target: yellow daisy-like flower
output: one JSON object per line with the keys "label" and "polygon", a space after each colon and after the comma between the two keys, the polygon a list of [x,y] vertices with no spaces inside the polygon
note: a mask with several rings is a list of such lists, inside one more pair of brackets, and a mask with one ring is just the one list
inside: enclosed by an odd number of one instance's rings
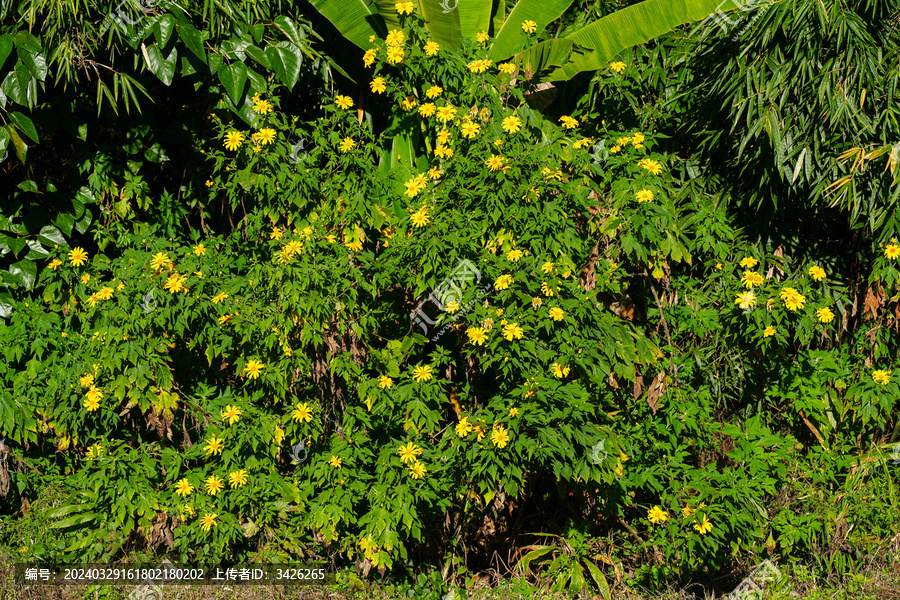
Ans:
{"label": "yellow daisy-like flower", "polygon": [[205,482],[205,488],[207,492],[211,495],[215,496],[218,492],[224,489],[224,484],[223,480],[219,478],[215,475],[211,475]]}
{"label": "yellow daisy-like flower", "polygon": [[195,516],[196,514],[195,510],[189,505],[188,504],[184,504],[181,509],[182,513],[185,513],[191,516]]}
{"label": "yellow daisy-like flower", "polygon": [[452,105],[448,104],[440,107],[437,110],[437,119],[443,123],[445,123],[455,118],[456,116],[456,108]]}
{"label": "yellow daisy-like flower", "polygon": [[393,378],[383,375],[378,378],[378,387],[381,389],[388,389],[392,387],[393,383]]}
{"label": "yellow daisy-like flower", "polygon": [[826,272],[820,266],[815,265],[809,268],[808,273],[815,281],[821,281],[826,277]]}
{"label": "yellow daisy-like flower", "polygon": [[401,461],[405,464],[416,460],[415,457],[422,454],[422,449],[410,441],[407,445],[400,447],[398,451]]}
{"label": "yellow daisy-like flower", "polygon": [[388,46],[387,51],[387,61],[391,64],[400,64],[403,60],[405,56],[404,49],[398,45]]}
{"label": "yellow daisy-like flower", "polygon": [[636,198],[638,202],[642,203],[646,202],[650,202],[654,199],[654,194],[651,190],[643,189],[636,193]]}
{"label": "yellow daisy-like flower", "polygon": [[471,61],[466,67],[472,72],[477,73],[482,73],[486,71],[492,64],[492,60],[486,59]]}
{"label": "yellow daisy-like flower", "polygon": [[434,99],[440,96],[443,92],[443,88],[437,85],[433,85],[428,88],[425,94],[428,99]]}
{"label": "yellow daisy-like flower", "polygon": [[593,138],[587,137],[589,138],[583,138],[573,143],[573,148],[579,149],[593,145]]}
{"label": "yellow daisy-like flower", "polygon": [[100,457],[102,452],[102,446],[98,443],[88,447],[88,453],[87,458],[92,460],[92,459]]}
{"label": "yellow daisy-like flower", "polygon": [[482,31],[482,32],[477,33],[476,38],[477,42],[480,43],[484,43],[489,40],[489,36],[487,32]]}
{"label": "yellow daisy-like flower", "polygon": [[633,144],[633,145],[642,144],[644,140],[645,142],[645,137],[642,133],[638,132],[631,137],[631,140]]}
{"label": "yellow daisy-like flower", "polygon": [[71,265],[76,266],[82,266],[86,261],[89,255],[84,249],[80,247],[76,247],[68,253],[68,257]]}
{"label": "yellow daisy-like flower", "polygon": [[442,128],[438,133],[436,137],[438,144],[447,144],[452,138],[452,134],[447,128]]}
{"label": "yellow daisy-like flower", "polygon": [[645,158],[638,162],[638,166],[644,169],[649,171],[655,175],[661,174],[662,170],[662,166],[658,161],[650,159]]}
{"label": "yellow daisy-like flower", "polygon": [[507,260],[514,262],[518,262],[524,254],[522,250],[518,249],[511,249],[506,255]]}
{"label": "yellow daisy-like flower", "polygon": [[431,103],[424,103],[419,106],[418,111],[421,116],[426,117],[430,117],[434,115],[436,110],[435,104]]}
{"label": "yellow daisy-like flower", "polygon": [[91,388],[94,384],[94,374],[86,374],[79,379],[79,384],[83,387]]}
{"label": "yellow daisy-like flower", "polygon": [[339,148],[342,153],[346,153],[354,147],[356,143],[353,139],[349,137],[345,137],[340,143]]}
{"label": "yellow daisy-like flower", "polygon": [[206,249],[204,244],[200,243],[201,244],[198,244],[192,249],[193,253],[197,256],[205,256],[206,254]]}
{"label": "yellow daisy-like flower", "polygon": [[900,247],[894,243],[890,243],[885,247],[884,252],[884,256],[889,259],[895,259],[900,256]]}
{"label": "yellow daisy-like flower", "polygon": [[510,439],[510,435],[509,430],[505,428],[502,424],[494,425],[491,435],[491,442],[497,447],[502,449],[506,447]]}
{"label": "yellow daisy-like flower", "polygon": [[226,410],[221,413],[221,417],[223,421],[228,421],[230,426],[232,425],[240,420],[240,417],[244,412],[237,407],[232,405],[227,405]]}
{"label": "yellow daisy-like flower", "polygon": [[421,462],[417,461],[410,467],[411,476],[415,479],[419,479],[425,476],[426,472],[425,466]]}
{"label": "yellow daisy-like flower", "polygon": [[273,111],[273,106],[270,101],[257,98],[254,102],[252,109],[256,113],[264,115],[269,113]]}
{"label": "yellow daisy-like flower", "polygon": [[186,478],[183,478],[177,482],[176,487],[176,494],[185,497],[191,495],[195,488]]}
{"label": "yellow daisy-like flower", "polygon": [[555,294],[554,290],[545,282],[541,282],[541,290],[544,295],[548,297],[553,297]]}
{"label": "yellow daisy-like flower", "polygon": [[752,289],[753,287],[757,287],[763,284],[764,280],[762,275],[754,271],[747,270],[743,273],[741,281],[745,288]]}
{"label": "yellow daisy-like flower", "polygon": [[364,53],[363,60],[365,68],[371,67],[375,60],[377,51],[374,49],[369,49]]}
{"label": "yellow daisy-like flower", "polygon": [[420,365],[413,368],[413,375],[414,381],[419,382],[423,382],[428,381],[432,379],[432,369],[431,365]]}
{"label": "yellow daisy-like flower", "polygon": [[772,326],[767,326],[764,330],[763,334],[764,338],[766,338],[774,336],[777,332],[776,328]]}
{"label": "yellow daisy-like flower", "polygon": [[578,121],[570,116],[563,115],[559,120],[563,128],[568,129],[575,129],[578,125]]}
{"label": "yellow daisy-like flower", "polygon": [[517,324],[517,321],[512,323],[507,323],[504,327],[503,331],[503,335],[507,341],[513,341],[513,339],[522,339],[524,332],[523,328]]}
{"label": "yellow daisy-like flower", "polygon": [[406,38],[404,32],[401,30],[393,30],[388,33],[386,40],[386,44],[390,46],[397,46],[403,44]]}
{"label": "yellow daisy-like flower", "polygon": [[516,133],[521,130],[522,123],[521,119],[514,115],[512,115],[503,119],[502,124],[502,128],[508,133],[512,134]]}
{"label": "yellow daisy-like flower", "polygon": [[494,283],[494,287],[498,290],[503,290],[507,289],[514,280],[512,274],[505,274],[500,276],[496,279]]}
{"label": "yellow daisy-like flower", "polygon": [[509,409],[509,413],[510,417],[515,417],[519,413],[519,409],[515,407],[513,407]]}
{"label": "yellow daisy-like flower", "polygon": [[735,303],[737,305],[742,309],[746,309],[753,308],[756,302],[756,298],[755,294],[751,291],[747,291],[736,296]]}
{"label": "yellow daisy-like flower", "polygon": [[401,103],[401,109],[405,111],[409,111],[416,106],[416,102],[414,96],[407,96]]}
{"label": "yellow daisy-like flower", "polygon": [[445,308],[447,313],[453,314],[459,311],[460,307],[460,303],[457,301],[453,301],[448,303]]}
{"label": "yellow daisy-like flower", "polygon": [[246,469],[242,469],[229,473],[228,478],[229,476],[230,487],[233,489],[240,487],[246,484],[248,480]]}
{"label": "yellow daisy-like flower", "polygon": [[440,158],[451,158],[454,154],[453,150],[448,146],[440,144],[435,148],[435,155]]}
{"label": "yellow daisy-like flower", "polygon": [[229,297],[229,295],[228,294],[223,292],[219,294],[212,298],[212,303],[217,304],[221,302],[225,299]]}
{"label": "yellow daisy-like flower", "polygon": [[89,390],[86,394],[87,399],[93,404],[98,403],[103,397],[103,391],[93,385],[92,384]]}
{"label": "yellow daisy-like flower", "polygon": [[95,397],[88,396],[85,400],[83,404],[84,408],[89,412],[93,412],[99,408],[99,399]]}
{"label": "yellow daisy-like flower", "polygon": [[828,306],[817,310],[816,315],[819,321],[823,323],[829,323],[835,319],[835,315]]}
{"label": "yellow daisy-like flower", "polygon": [[385,78],[381,77],[375,77],[370,84],[370,87],[373,93],[383,94],[386,90],[386,82]]}
{"label": "yellow daisy-like flower", "polygon": [[260,145],[267,145],[273,142],[276,137],[277,133],[274,129],[270,128],[261,128],[258,132],[254,133],[252,137],[255,142]]}
{"label": "yellow daisy-like flower", "polygon": [[508,76],[512,76],[516,70],[516,65],[513,63],[507,62],[505,63],[498,64],[498,70],[502,73]]}
{"label": "yellow daisy-like flower", "polygon": [[207,455],[214,455],[221,454],[224,447],[224,439],[219,438],[214,434],[210,438],[207,443],[205,450]]}
{"label": "yellow daisy-like flower", "polygon": [[700,522],[694,524],[694,529],[701,533],[701,534],[705,534],[711,531],[712,527],[711,523],[706,515],[704,515]]}
{"label": "yellow daisy-like flower", "polygon": [[245,372],[249,379],[256,379],[259,377],[265,366],[262,362],[252,359],[245,365],[244,373]]}
{"label": "yellow daisy-like flower", "polygon": [[565,312],[561,308],[557,307],[550,308],[548,313],[551,319],[555,321],[559,321],[563,320]]}
{"label": "yellow daisy-like flower", "polygon": [[218,318],[218,324],[223,325],[225,324],[232,319],[234,315],[232,314],[228,314],[222,316]]}
{"label": "yellow daisy-like flower", "polygon": [[239,148],[242,144],[245,138],[243,134],[237,131],[231,131],[226,134],[224,141],[224,145],[227,150],[233,151]]}
{"label": "yellow daisy-like flower", "polygon": [[124,283],[125,282],[119,282],[117,286],[116,285],[116,290],[120,291],[122,290],[126,287]]}
{"label": "yellow daisy-like flower", "polygon": [[620,153],[621,148],[620,146],[615,145],[610,148],[610,153],[613,154],[617,154],[619,151]]}
{"label": "yellow daisy-like flower", "polygon": [[875,370],[872,374],[873,381],[877,384],[882,385],[886,385],[890,382],[891,376],[891,370]]}
{"label": "yellow daisy-like flower", "polygon": [[804,296],[800,294],[797,290],[791,287],[786,287],[781,291],[780,296],[785,305],[789,310],[794,311],[803,308],[806,300]]}
{"label": "yellow daisy-like flower", "polygon": [[187,292],[188,288],[184,285],[187,279],[187,275],[182,275],[176,272],[170,275],[163,287],[168,290],[173,294],[181,292]]}
{"label": "yellow daisy-like flower", "polygon": [[477,136],[480,131],[480,127],[477,123],[471,122],[464,122],[461,126],[461,131],[464,137],[471,139]]}
{"label": "yellow daisy-like flower", "polygon": [[200,521],[201,525],[201,530],[209,532],[210,528],[217,525],[215,520],[218,515],[210,513],[205,513]]}
{"label": "yellow daisy-like flower", "polygon": [[472,327],[467,330],[467,335],[471,343],[481,346],[486,342],[487,336],[483,328],[479,327]]}
{"label": "yellow daisy-like flower", "polygon": [[296,422],[312,422],[311,409],[307,403],[298,403],[296,408],[292,412],[292,419]]}
{"label": "yellow daisy-like flower", "polygon": [[90,280],[91,278],[90,274],[86,273],[85,274],[81,276],[80,280],[82,284],[86,285]]}
{"label": "yellow daisy-like flower", "polygon": [[437,167],[432,167],[434,168],[429,169],[428,174],[429,178],[433,180],[437,180],[443,175],[443,171]]}
{"label": "yellow daisy-like flower", "polygon": [[553,269],[555,265],[552,261],[548,261],[543,264],[541,269],[544,274],[550,273]]}
{"label": "yellow daisy-like flower", "polygon": [[336,456],[332,455],[329,461],[329,463],[333,468],[337,468],[338,469],[342,468],[342,459]]}
{"label": "yellow daisy-like flower", "polygon": [[412,197],[416,196],[416,195],[427,187],[427,178],[423,175],[418,175],[405,182],[407,196]]}
{"label": "yellow daisy-like flower", "polygon": [[551,374],[560,379],[566,376],[570,373],[570,367],[567,365],[562,365],[558,363],[553,363],[550,368]]}
{"label": "yellow daisy-like flower", "polygon": [[750,269],[754,267],[758,264],[758,260],[752,257],[744,257],[740,262],[741,267],[746,269]]}
{"label": "yellow daisy-like flower", "polygon": [[651,523],[658,524],[663,522],[667,520],[669,516],[668,512],[663,510],[658,506],[654,506],[648,513],[648,519]]}
{"label": "yellow daisy-like flower", "polygon": [[410,215],[410,221],[414,227],[418,228],[422,227],[426,225],[430,222],[430,219],[427,212],[427,208],[423,207]]}
{"label": "yellow daisy-like flower", "polygon": [[338,94],[335,99],[335,103],[338,108],[343,109],[350,109],[353,105],[353,101],[351,97]]}
{"label": "yellow daisy-like flower", "polygon": [[398,14],[403,15],[405,14],[408,15],[412,14],[414,7],[414,2],[399,2],[395,4],[395,8]]}
{"label": "yellow daisy-like flower", "polygon": [[455,427],[455,430],[458,436],[464,439],[473,429],[471,425],[468,421],[468,417],[463,417]]}
{"label": "yellow daisy-like flower", "polygon": [[614,71],[618,73],[622,73],[625,69],[627,65],[623,62],[619,61],[616,62],[610,63],[610,68]]}
{"label": "yellow daisy-like flower", "polygon": [[49,263],[48,268],[54,271],[58,269],[58,267],[62,265],[62,261],[59,258],[55,259]]}
{"label": "yellow daisy-like flower", "polygon": [[537,25],[535,21],[531,20],[526,20],[521,24],[522,30],[526,33],[531,34],[535,33],[537,29]]}
{"label": "yellow daisy-like flower", "polygon": [[543,302],[542,298],[538,297],[534,297],[531,301],[532,308],[536,310],[540,308],[543,304]]}
{"label": "yellow daisy-like flower", "polygon": [[434,56],[438,54],[440,47],[437,43],[429,40],[425,45],[423,49],[427,56]]}
{"label": "yellow daisy-like flower", "polygon": [[154,254],[150,262],[150,267],[156,271],[160,271],[166,268],[170,268],[175,265],[172,260],[163,252]]}

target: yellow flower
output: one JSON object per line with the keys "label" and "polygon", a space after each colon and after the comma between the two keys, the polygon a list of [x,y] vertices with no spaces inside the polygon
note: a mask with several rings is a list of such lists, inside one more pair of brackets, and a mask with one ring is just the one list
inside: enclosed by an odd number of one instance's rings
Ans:
{"label": "yellow flower", "polygon": [[163,252],[159,252],[153,256],[150,262],[150,266],[156,271],[160,271],[164,268],[168,267],[170,268],[175,265],[172,260]]}
{"label": "yellow flower", "polygon": [[648,202],[653,201],[654,195],[652,191],[646,189],[642,189],[636,193],[636,198],[639,203]]}
{"label": "yellow flower", "polygon": [[540,308],[543,304],[543,299],[539,297],[535,297],[531,299],[532,308],[536,310]]}
{"label": "yellow flower", "polygon": [[271,103],[267,100],[257,98],[254,101],[252,109],[256,113],[264,115],[268,113],[273,111],[273,107]]}
{"label": "yellow flower", "polygon": [[217,526],[215,520],[218,516],[217,514],[205,513],[201,520],[201,529],[204,531],[209,531],[212,526]]}
{"label": "yellow flower", "polygon": [[873,381],[877,384],[883,385],[887,385],[890,381],[891,377],[891,370],[875,370],[872,374]]}
{"label": "yellow flower", "polygon": [[437,117],[440,122],[445,123],[455,118],[456,114],[456,108],[449,104],[442,106],[437,109]]}
{"label": "yellow flower", "polygon": [[421,116],[427,117],[431,117],[435,113],[436,107],[434,104],[429,102],[430,103],[425,103],[419,106],[418,111]]}
{"label": "yellow flower", "polygon": [[437,55],[440,49],[439,45],[435,42],[429,40],[423,48],[427,56],[433,56]]}
{"label": "yellow flower", "polygon": [[456,312],[460,309],[460,303],[457,301],[452,301],[446,305],[446,312],[452,314]]}
{"label": "yellow flower", "polygon": [[448,129],[442,128],[438,133],[436,137],[438,144],[446,144],[452,137],[452,133]]}
{"label": "yellow flower", "polygon": [[229,421],[229,425],[232,425],[240,420],[240,416],[244,413],[238,407],[230,405],[226,405],[226,410],[221,413],[221,417],[223,421]]}
{"label": "yellow flower", "polygon": [[92,396],[89,394],[83,404],[84,408],[89,412],[93,412],[99,408],[99,398],[96,396]]}
{"label": "yellow flower", "polygon": [[515,63],[506,62],[508,63],[504,63],[498,64],[498,68],[502,73],[506,75],[511,76],[515,73],[516,67]]}
{"label": "yellow flower", "polygon": [[552,297],[555,295],[554,291],[546,282],[542,282],[541,285],[541,289],[542,293],[548,297]]}
{"label": "yellow flower", "polygon": [[486,59],[476,60],[469,63],[467,67],[471,72],[478,73],[482,73],[486,71],[492,64],[492,60]]}
{"label": "yellow flower", "polygon": [[402,110],[407,111],[411,109],[417,105],[413,96],[407,96],[401,103]]}
{"label": "yellow flower", "polygon": [[482,31],[477,34],[476,37],[477,42],[481,43],[485,43],[489,38],[489,36],[487,32]]}
{"label": "yellow flower", "polygon": [[257,379],[260,375],[264,367],[263,363],[255,359],[251,359],[246,365],[244,370],[247,375],[250,379]]}
{"label": "yellow flower", "polygon": [[87,374],[79,379],[79,384],[84,387],[92,388],[94,384],[94,374]]}
{"label": "yellow flower", "polygon": [[401,446],[398,451],[401,461],[405,464],[416,460],[416,456],[422,454],[422,449],[410,441],[406,446]]}
{"label": "yellow flower", "polygon": [[485,166],[488,166],[491,171],[495,171],[499,170],[504,169],[504,164],[506,159],[502,156],[498,155],[492,155],[484,162]]}
{"label": "yellow flower", "polygon": [[187,275],[181,275],[177,272],[170,275],[164,285],[164,289],[168,289],[173,294],[180,292],[187,292],[188,288],[184,284],[187,279]]}
{"label": "yellow flower", "polygon": [[221,302],[229,296],[228,294],[223,292],[219,294],[212,298],[212,303],[217,304]]}
{"label": "yellow flower", "polygon": [[587,137],[589,138],[583,138],[573,143],[573,148],[580,149],[589,146],[593,144],[593,138]]}
{"label": "yellow flower", "polygon": [[468,417],[463,417],[455,427],[455,431],[459,437],[464,438],[472,431],[472,427],[468,421]]}
{"label": "yellow flower", "polygon": [[555,264],[551,261],[546,261],[542,266],[542,272],[546,274],[546,273],[550,273],[553,269]]}
{"label": "yellow flower", "polygon": [[795,289],[791,287],[784,287],[780,294],[781,299],[784,301],[785,305],[789,310],[794,311],[803,308],[806,298]]}
{"label": "yellow flower", "polygon": [[414,3],[408,1],[406,2],[399,2],[395,4],[395,8],[398,14],[402,15],[407,14],[408,15],[413,13],[414,7]]}
{"label": "yellow flower", "polygon": [[625,69],[627,65],[623,62],[619,61],[611,63],[610,64],[610,68],[618,73],[622,73]]}
{"label": "yellow flower", "polygon": [[464,122],[461,127],[461,131],[464,137],[471,139],[477,136],[480,131],[480,127],[477,123],[469,122]]}
{"label": "yellow flower", "polygon": [[424,207],[411,214],[410,220],[414,227],[418,228],[424,226],[428,224],[430,219],[427,213],[427,208]]}
{"label": "yellow flower", "polygon": [[376,56],[376,49],[369,49],[364,53],[363,60],[365,68],[371,67],[375,60]]}
{"label": "yellow flower", "polygon": [[212,475],[206,480],[205,485],[206,491],[211,495],[215,496],[218,492],[224,489],[224,482],[219,478],[215,475]]}
{"label": "yellow flower", "polygon": [[311,410],[308,403],[298,403],[296,408],[292,412],[292,419],[297,422],[303,423],[304,422],[312,422]]}
{"label": "yellow flower", "polygon": [[431,365],[421,365],[413,368],[413,377],[416,382],[422,382],[431,380],[432,376],[432,369]]}
{"label": "yellow flower", "polygon": [[755,295],[752,291],[748,291],[737,295],[735,300],[735,304],[739,305],[741,309],[747,309],[755,307],[756,299]]}
{"label": "yellow flower", "polygon": [[763,334],[764,338],[766,338],[774,336],[777,332],[776,328],[772,326],[767,326],[764,330]]}
{"label": "yellow flower", "polygon": [[338,469],[342,468],[342,459],[333,455],[332,455],[329,461],[329,462],[333,468],[337,468]]}
{"label": "yellow flower", "polygon": [[570,373],[570,367],[567,365],[562,365],[558,363],[553,363],[550,370],[552,374],[556,377],[561,379],[566,376]]}
{"label": "yellow flower", "polygon": [[285,431],[280,427],[276,427],[274,433],[274,442],[277,446],[281,444],[285,437]]}
{"label": "yellow flower", "polygon": [[417,176],[405,182],[407,196],[412,197],[416,196],[416,195],[427,187],[427,178],[423,175],[417,175]]}
{"label": "yellow flower", "polygon": [[564,316],[564,310],[558,307],[552,307],[549,311],[549,316],[555,321],[559,321],[563,320]]}
{"label": "yellow flower", "polygon": [[89,273],[85,273],[80,279],[81,283],[83,284],[87,284],[90,280],[91,277]]}
{"label": "yellow flower", "polygon": [[535,21],[531,20],[525,20],[521,26],[523,31],[527,33],[531,34],[535,33],[537,29],[537,25]]}
{"label": "yellow flower", "polygon": [[410,468],[410,473],[414,479],[419,479],[425,476],[426,472],[425,466],[421,462],[417,461]]}
{"label": "yellow flower", "polygon": [[900,246],[892,243],[885,247],[884,252],[884,256],[889,259],[896,259],[900,254]]}
{"label": "yellow flower", "polygon": [[825,323],[829,323],[835,319],[835,315],[828,306],[817,310],[816,315],[820,322]]}
{"label": "yellow flower", "polygon": [[501,448],[501,449],[506,447],[510,438],[509,430],[505,428],[502,424],[496,424],[493,429],[491,435],[491,442],[497,447]]}
{"label": "yellow flower", "polygon": [[212,455],[221,454],[224,446],[224,440],[220,438],[219,439],[214,433],[208,442],[205,449],[207,455]]}
{"label": "yellow flower", "polygon": [[712,527],[711,523],[705,514],[702,519],[699,523],[695,523],[694,526],[695,530],[696,530],[702,534],[705,534],[711,531]]}
{"label": "yellow flower", "polygon": [[84,249],[80,247],[76,247],[68,253],[69,260],[71,265],[76,266],[80,266],[84,264],[88,257],[88,253]]}
{"label": "yellow flower", "polygon": [[274,129],[270,128],[261,128],[258,132],[254,133],[252,137],[255,142],[260,145],[267,145],[271,143],[276,138],[277,133]]}
{"label": "yellow flower", "polygon": [[428,175],[431,179],[435,180],[439,179],[442,175],[443,173],[444,172],[437,167],[434,167],[430,169],[429,168]]}
{"label": "yellow flower", "polygon": [[99,458],[101,454],[102,450],[102,446],[98,443],[88,447],[88,454],[87,458],[90,459]]}
{"label": "yellow flower", "polygon": [[808,274],[816,281],[821,281],[826,277],[826,272],[820,266],[814,265],[808,270]]}
{"label": "yellow flower", "polygon": [[755,267],[758,262],[756,258],[750,257],[745,257],[740,261],[740,265],[742,268],[749,269]]}
{"label": "yellow flower", "polygon": [[615,145],[610,148],[610,152],[611,154],[615,154],[619,152],[621,149],[621,147],[616,145]]}
{"label": "yellow flower", "polygon": [[578,121],[570,116],[562,116],[559,120],[563,128],[568,129],[575,129],[578,125]]}
{"label": "yellow flower", "polygon": [[667,520],[669,516],[668,512],[663,510],[658,506],[654,506],[648,513],[648,520],[655,524],[661,523]]}
{"label": "yellow flower", "polygon": [[761,286],[764,280],[761,274],[753,271],[748,270],[743,273],[741,281],[745,288],[751,289],[756,286]]}
{"label": "yellow flower", "polygon": [[519,249],[513,249],[508,252],[506,256],[507,260],[513,262],[517,262],[523,255],[523,251]]}
{"label": "yellow flower", "polygon": [[513,408],[510,408],[509,413],[510,417],[514,417],[518,415],[519,409],[515,407],[511,407]]}
{"label": "yellow flower", "polygon": [[631,139],[632,143],[637,147],[638,144],[643,144],[641,143],[645,140],[645,136],[642,133],[638,132],[633,135]]}
{"label": "yellow flower", "polygon": [[510,274],[505,274],[498,277],[495,281],[494,285],[497,290],[506,290],[513,281],[513,276]]}
{"label": "yellow flower", "polygon": [[349,137],[345,137],[341,142],[339,148],[341,152],[347,152],[354,147],[356,143],[353,139]]}
{"label": "yellow flower", "polygon": [[487,336],[483,328],[479,327],[472,327],[467,330],[467,334],[470,342],[474,344],[479,346],[484,345],[487,339]]}
{"label": "yellow flower", "polygon": [[401,45],[405,40],[405,33],[401,30],[393,30],[388,33],[386,40],[386,44],[390,46],[394,46]]}
{"label": "yellow flower", "polygon": [[183,478],[177,482],[176,487],[176,494],[177,494],[183,497],[191,495],[195,488],[190,483],[186,478]]}
{"label": "yellow flower", "polygon": [[224,145],[227,150],[234,151],[242,145],[244,139],[244,135],[237,131],[230,131],[225,135]]}
{"label": "yellow flower", "polygon": [[647,170],[656,175],[660,174],[662,171],[662,166],[658,161],[650,159],[645,158],[638,162],[638,166]]}
{"label": "yellow flower", "polygon": [[58,267],[62,265],[62,261],[61,260],[57,258],[52,261],[51,262],[48,266],[48,268],[55,271]]}
{"label": "yellow flower", "polygon": [[234,489],[242,486],[246,484],[248,480],[246,469],[240,469],[240,470],[229,473],[229,480],[231,488]]}
{"label": "yellow flower", "polygon": [[392,378],[384,375],[383,375],[378,378],[378,387],[381,389],[388,389],[392,387],[393,383]]}
{"label": "yellow flower", "polygon": [[503,335],[507,341],[513,341],[513,339],[522,339],[524,331],[522,327],[517,324],[517,322],[505,324],[503,331]]}
{"label": "yellow flower", "polygon": [[503,119],[502,124],[502,128],[507,132],[511,134],[516,133],[521,130],[522,121],[516,115],[512,115]]}
{"label": "yellow flower", "polygon": [[228,314],[222,316],[218,318],[218,322],[221,326],[225,324],[232,319],[234,315],[230,314]]}
{"label": "yellow flower", "polygon": [[125,288],[125,286],[124,282],[119,282],[117,286],[116,285],[116,290],[120,291]]}
{"label": "yellow flower", "polygon": [[206,251],[205,246],[204,244],[200,243],[193,248],[193,253],[197,256],[204,256],[206,255]]}
{"label": "yellow flower", "polygon": [[426,97],[430,99],[434,99],[438,97],[443,93],[443,89],[439,86],[433,84],[425,93]]}
{"label": "yellow flower", "polygon": [[390,64],[398,64],[402,62],[405,56],[404,50],[401,46],[396,45],[392,46],[388,46],[387,51],[387,59]]}
{"label": "yellow flower", "polygon": [[370,87],[372,92],[380,94],[386,92],[386,82],[385,78],[379,76],[372,80]]}

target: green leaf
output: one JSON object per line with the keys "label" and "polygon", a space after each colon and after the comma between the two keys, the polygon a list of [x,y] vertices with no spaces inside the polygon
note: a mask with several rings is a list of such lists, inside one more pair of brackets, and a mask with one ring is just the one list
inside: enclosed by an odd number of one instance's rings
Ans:
{"label": "green leaf", "polygon": [[0,67],[1,67],[11,52],[13,47],[13,38],[8,34],[0,35]]}
{"label": "green leaf", "polygon": [[243,63],[235,62],[233,64],[220,68],[217,74],[219,79],[225,88],[229,96],[235,104],[239,104],[244,96],[244,90],[247,79],[247,68]]}
{"label": "green leaf", "polygon": [[[455,10],[446,10],[443,6],[452,6],[458,0],[450,0],[450,4],[441,0],[421,0],[419,4],[426,22],[430,38],[443,47],[450,49],[457,49],[461,47],[462,34],[461,13],[465,0],[460,0]],[[477,20],[478,9],[474,9],[467,13],[467,27],[471,28]],[[482,1],[478,3],[483,5],[487,3]]]}
{"label": "green leaf", "polygon": [[17,49],[18,57],[28,70],[32,76],[43,82],[47,74],[47,66],[45,58],[39,54],[33,54],[27,49],[21,47]]}
{"label": "green leaf", "polygon": [[299,79],[300,69],[302,62],[302,53],[300,49],[292,44],[288,43],[283,43],[275,46],[271,46],[266,49],[266,56],[268,57],[272,67],[278,77],[289,89],[293,89]]}
{"label": "green leaf", "polygon": [[68,248],[68,246],[61,232],[55,227],[51,225],[47,225],[43,227],[38,235],[38,239],[47,246],[52,246],[57,245]]}
{"label": "green leaf", "polygon": [[531,562],[543,556],[556,549],[556,546],[530,546],[536,548],[524,556],[523,556],[518,565],[522,572],[527,573]]}
{"label": "green leaf", "polygon": [[370,36],[384,37],[388,31],[384,20],[372,0],[310,0],[312,5],[340,31],[343,36],[363,50],[370,49],[373,45],[369,40]]}
{"label": "green leaf", "polygon": [[15,130],[8,126],[7,130],[8,132],[17,156],[21,162],[25,163],[28,146]]}
{"label": "green leaf", "polygon": [[8,272],[12,279],[23,285],[26,289],[31,290],[37,275],[37,266],[33,261],[25,259],[11,265]]}
{"label": "green leaf", "polygon": [[31,119],[23,114],[18,112],[12,112],[8,115],[18,129],[24,133],[37,144],[39,141],[37,131]]}
{"label": "green leaf", "polygon": [[537,33],[541,32],[547,25],[557,19],[572,4],[572,0],[519,0],[506,19],[504,25],[497,35],[488,53],[488,57],[496,62],[507,58],[519,52],[528,44],[529,35],[522,30],[522,24],[529,19],[537,24]]}
{"label": "green leaf", "polygon": [[293,21],[289,18],[280,14],[274,20],[275,26],[285,34],[291,42],[298,46],[303,46],[303,37]]}
{"label": "green leaf", "polygon": [[176,66],[177,50],[173,47],[168,57],[163,57],[162,53],[156,43],[148,47],[142,44],[141,49],[150,71],[154,74],[167,86],[171,84],[175,71]]}
{"label": "green leaf", "polygon": [[205,63],[207,60],[203,45],[202,34],[191,24],[180,20],[175,23],[181,39],[192,53]]}
{"label": "green leaf", "polygon": [[9,293],[0,293],[0,317],[9,317],[13,311],[14,301],[12,297]]}
{"label": "green leaf", "polygon": [[10,139],[10,134],[6,127],[0,127],[0,158],[6,150],[8,146]]}
{"label": "green leaf", "polygon": [[266,69],[272,69],[271,63],[264,50],[254,45],[249,45],[245,50],[246,53],[258,63]]}
{"label": "green leaf", "polygon": [[166,13],[157,19],[153,27],[157,42],[160,47],[165,47],[170,38],[175,26],[175,17],[170,13]]}
{"label": "green leaf", "polygon": [[14,34],[15,46],[29,50],[34,53],[40,53],[43,49],[42,45],[39,39],[27,31],[21,30]]}
{"label": "green leaf", "polygon": [[68,236],[71,236],[75,223],[75,218],[70,214],[63,213],[58,215],[54,221],[54,224],[64,233]]}
{"label": "green leaf", "polygon": [[584,564],[587,566],[589,574],[596,584],[600,592],[601,597],[605,600],[611,600],[611,596],[607,580],[603,574],[595,564],[590,560],[584,560]]}

